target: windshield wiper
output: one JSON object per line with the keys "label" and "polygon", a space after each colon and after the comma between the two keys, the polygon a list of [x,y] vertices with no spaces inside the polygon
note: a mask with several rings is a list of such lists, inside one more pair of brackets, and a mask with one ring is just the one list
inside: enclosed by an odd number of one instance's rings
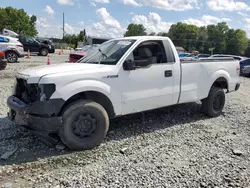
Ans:
{"label": "windshield wiper", "polygon": [[107,58],[108,58],[106,54],[102,52],[100,48],[98,49],[100,53],[101,51],[101,54]]}

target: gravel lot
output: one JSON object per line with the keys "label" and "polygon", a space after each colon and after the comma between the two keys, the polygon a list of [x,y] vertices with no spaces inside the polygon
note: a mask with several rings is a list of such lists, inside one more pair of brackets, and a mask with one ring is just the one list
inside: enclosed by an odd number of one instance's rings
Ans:
{"label": "gravel lot", "polygon": [[[33,56],[29,60],[23,59],[17,64],[8,64],[6,70],[0,72],[0,155],[10,150],[18,148],[16,152],[6,160],[0,160],[0,186],[7,187],[105,187],[221,187],[250,187],[250,98],[250,78],[241,78],[241,87],[239,91],[227,95],[227,99],[223,115],[217,118],[210,119],[200,113],[200,103],[185,104],[147,112],[143,121],[142,114],[137,114],[120,118],[113,120],[107,137],[101,146],[90,151],[74,152],[64,149],[60,143],[57,147],[48,145],[30,133],[10,123],[6,117],[7,110],[6,99],[11,94],[14,74],[19,70],[47,63],[47,58],[40,58]],[[51,57],[52,63],[59,63],[67,60],[68,54],[60,56],[56,54]]]}

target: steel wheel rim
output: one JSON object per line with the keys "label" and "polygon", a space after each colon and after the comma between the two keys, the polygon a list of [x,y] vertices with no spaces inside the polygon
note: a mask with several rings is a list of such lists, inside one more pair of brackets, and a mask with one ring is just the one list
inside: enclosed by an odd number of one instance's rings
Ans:
{"label": "steel wheel rim", "polygon": [[97,121],[95,117],[92,114],[88,113],[83,113],[76,115],[73,120],[71,126],[71,130],[73,134],[77,137],[81,139],[85,138],[90,137],[95,133],[97,126]]}

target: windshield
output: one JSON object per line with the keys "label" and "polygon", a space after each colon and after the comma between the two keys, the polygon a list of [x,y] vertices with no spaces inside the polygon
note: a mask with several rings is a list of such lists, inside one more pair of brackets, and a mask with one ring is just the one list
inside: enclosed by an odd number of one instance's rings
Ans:
{"label": "windshield", "polygon": [[112,65],[116,65],[117,63],[120,59],[125,53],[133,44],[136,41],[134,40],[125,39],[121,40],[116,40],[108,41],[104,43],[99,47],[94,48],[94,49],[78,62],[79,63],[101,64]]}

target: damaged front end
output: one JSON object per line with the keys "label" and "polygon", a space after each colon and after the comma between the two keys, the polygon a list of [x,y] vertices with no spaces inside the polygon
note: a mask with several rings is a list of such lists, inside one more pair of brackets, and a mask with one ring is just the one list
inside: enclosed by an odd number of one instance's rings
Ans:
{"label": "damaged front end", "polygon": [[54,84],[31,84],[27,82],[27,79],[18,77],[17,76],[14,88],[13,95],[9,96],[7,100],[7,104],[10,109],[8,116],[10,120],[15,122],[16,124],[24,126],[32,130],[36,130],[45,131],[51,133],[57,132],[62,123],[61,117],[59,117],[59,113],[65,101],[62,99],[50,99],[56,88]]}

